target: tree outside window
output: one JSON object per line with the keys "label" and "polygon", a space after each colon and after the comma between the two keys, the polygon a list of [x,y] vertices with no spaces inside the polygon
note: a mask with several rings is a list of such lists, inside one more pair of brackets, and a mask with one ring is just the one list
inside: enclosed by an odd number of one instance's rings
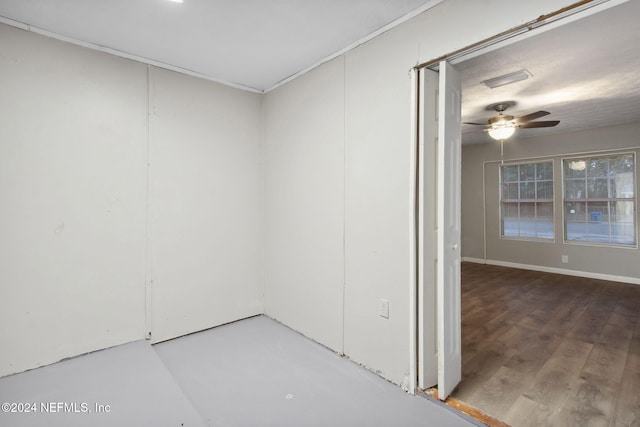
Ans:
{"label": "tree outside window", "polygon": [[565,242],[585,242],[635,246],[636,242],[635,159],[634,154],[580,157],[563,160],[565,220],[564,224]]}
{"label": "tree outside window", "polygon": [[534,163],[501,165],[501,237],[508,237],[530,239],[554,239],[553,162],[548,161]]}

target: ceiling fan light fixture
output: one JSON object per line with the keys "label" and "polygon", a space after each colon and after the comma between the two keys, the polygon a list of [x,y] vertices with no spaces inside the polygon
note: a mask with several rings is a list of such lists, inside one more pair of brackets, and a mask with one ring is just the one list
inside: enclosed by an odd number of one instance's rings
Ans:
{"label": "ceiling fan light fixture", "polygon": [[510,137],[514,134],[515,130],[515,125],[510,122],[509,123],[494,125],[488,132],[490,137],[496,140],[502,140],[506,139]]}
{"label": "ceiling fan light fixture", "polygon": [[481,83],[492,89],[514,83],[528,79],[534,76],[526,69],[522,69],[517,71],[482,81]]}

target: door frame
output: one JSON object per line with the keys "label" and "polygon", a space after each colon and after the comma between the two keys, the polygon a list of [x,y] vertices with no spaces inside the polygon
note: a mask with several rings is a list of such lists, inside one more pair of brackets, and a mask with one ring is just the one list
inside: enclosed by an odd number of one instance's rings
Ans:
{"label": "door frame", "polygon": [[537,35],[627,2],[630,0],[583,0],[510,29],[473,43],[465,47],[419,64],[410,68],[411,96],[410,142],[412,155],[410,173],[411,211],[410,226],[411,230],[410,247],[411,251],[410,266],[410,323],[409,327],[410,337],[409,374],[406,386],[408,392],[414,394],[420,391],[418,379],[419,365],[424,362],[420,360],[418,339],[420,332],[426,325],[418,323],[425,320],[419,314],[421,310],[418,256],[422,253],[420,246],[421,220],[418,214],[420,185],[419,160],[421,139],[423,135],[420,129],[421,100],[420,70],[425,69],[438,70],[440,62],[446,61],[453,65]]}

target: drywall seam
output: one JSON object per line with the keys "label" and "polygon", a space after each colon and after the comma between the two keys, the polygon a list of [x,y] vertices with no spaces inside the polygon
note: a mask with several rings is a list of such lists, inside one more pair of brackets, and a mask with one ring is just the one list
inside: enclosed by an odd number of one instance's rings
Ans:
{"label": "drywall seam", "polygon": [[342,271],[343,275],[342,279],[342,299],[340,303],[342,304],[342,329],[341,333],[342,337],[341,350],[341,354],[345,355],[345,341],[346,297],[346,279],[347,277],[346,272],[347,264],[346,260],[347,248],[346,230],[347,216],[346,212],[347,206],[347,118],[347,61],[345,57],[343,60],[343,116],[342,124],[343,136],[342,146],[343,164],[343,178],[342,189],[343,193],[342,220]]}
{"label": "drywall seam", "polygon": [[260,156],[261,178],[261,207],[262,213],[261,230],[262,236],[261,240],[262,250],[261,249],[262,269],[261,275],[262,283],[262,314],[266,316],[266,307],[267,303],[266,299],[267,279],[267,220],[266,212],[267,207],[267,160],[266,145],[267,141],[266,132],[266,101],[265,96],[261,96],[260,99],[260,129]]}
{"label": "drywall seam", "polygon": [[149,341],[152,337],[152,293],[153,283],[152,266],[151,209],[151,149],[152,127],[152,120],[154,105],[154,88],[151,65],[147,65],[147,138],[146,144],[147,153],[146,176],[145,231],[145,334],[145,338]]}

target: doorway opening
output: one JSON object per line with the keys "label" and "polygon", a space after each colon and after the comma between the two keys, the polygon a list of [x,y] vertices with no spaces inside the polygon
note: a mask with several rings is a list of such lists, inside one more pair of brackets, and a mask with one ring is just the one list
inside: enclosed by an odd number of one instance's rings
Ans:
{"label": "doorway opening", "polygon": [[[503,33],[463,50],[421,65],[428,67],[434,66],[440,60],[445,59],[453,64],[462,74],[462,90],[463,96],[462,111],[463,121],[467,121],[468,114],[466,101],[468,90],[465,86],[465,77],[468,65],[476,58],[479,64],[484,56],[485,67],[489,67],[486,55],[504,48],[514,49],[517,44],[526,40],[534,44],[537,37],[557,28],[570,28],[566,25],[592,15],[597,16],[601,12],[622,2],[580,2],[570,8],[566,8],[548,15],[546,20],[536,20],[534,25],[524,31],[518,30],[510,34]],[[428,329],[433,329],[434,310],[429,310],[429,304],[433,304],[435,291],[434,285],[438,280],[428,273],[437,270],[437,264],[433,256],[433,249],[425,247],[425,242],[430,240],[425,235],[425,224],[432,219],[424,217],[417,210],[416,227],[417,231],[416,240],[417,262],[415,299],[416,299],[416,374],[416,388],[422,388],[429,385],[420,379],[433,365],[433,349],[424,344],[429,340],[420,341]],[[485,211],[475,212],[482,223],[481,232],[469,237],[462,235],[462,244],[464,248],[479,244],[474,240],[480,240],[481,253],[478,257],[468,256],[468,258],[483,261],[487,259],[486,238]],[[435,185],[426,181],[428,177],[421,175],[417,167],[418,193],[427,192],[426,185]],[[426,83],[421,81],[418,74],[414,80],[415,92],[422,94]],[[416,142],[421,145],[427,132],[420,129],[416,121]],[[424,115],[424,100],[417,103],[417,117]],[[497,102],[514,99],[506,99],[486,100],[485,105]],[[425,266],[430,266],[430,270],[420,273],[420,262]],[[463,127],[463,143],[466,137],[464,125]],[[463,219],[463,230],[467,228]],[[537,136],[537,129],[531,136]],[[461,199],[465,193],[458,193]],[[469,121],[480,120],[472,117]],[[533,34],[530,29],[538,30]],[[487,137],[486,133],[479,137]],[[435,363],[437,369],[440,363]],[[432,299],[425,299],[425,295]],[[419,95],[416,100],[422,99]],[[481,190],[480,197],[484,194]]]}

